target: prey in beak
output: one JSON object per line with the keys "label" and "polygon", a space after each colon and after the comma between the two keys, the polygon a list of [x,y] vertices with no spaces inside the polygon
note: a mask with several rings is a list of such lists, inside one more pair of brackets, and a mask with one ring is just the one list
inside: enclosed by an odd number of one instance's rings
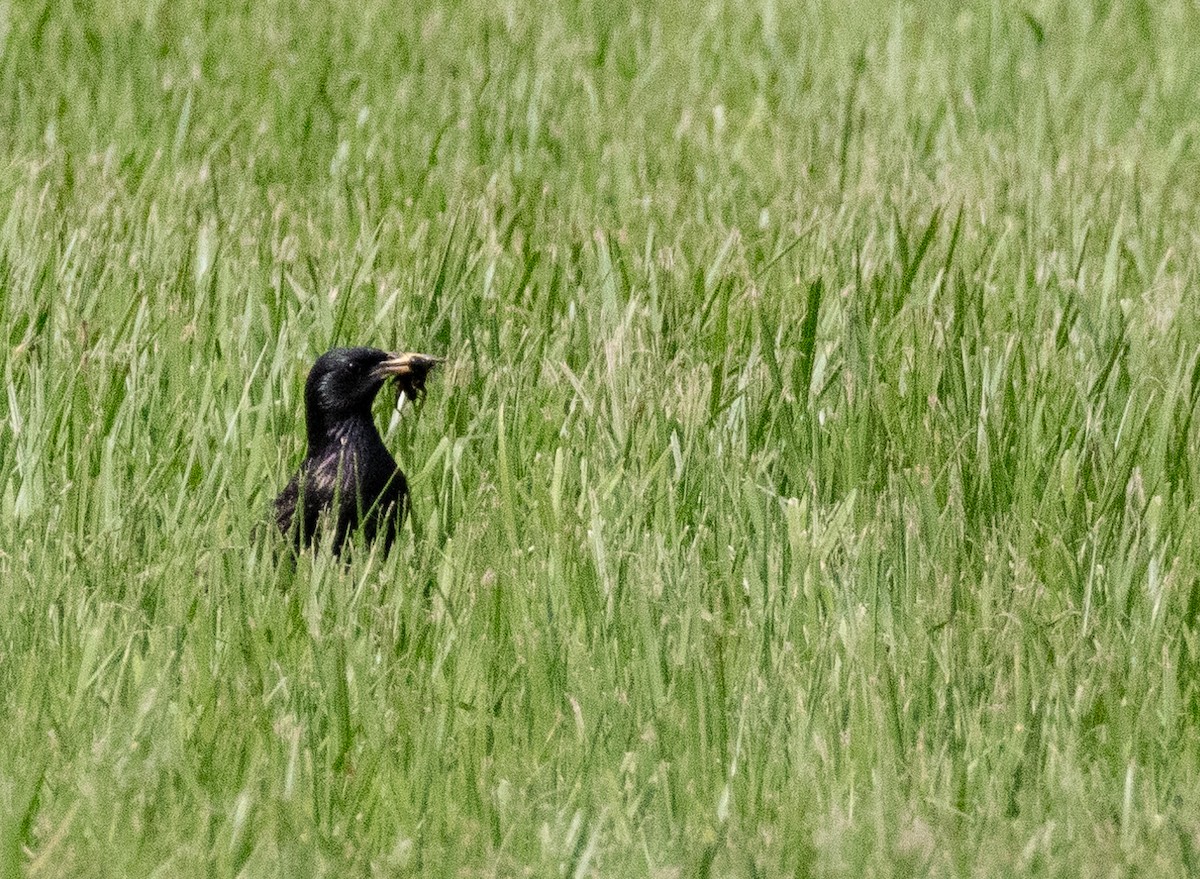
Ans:
{"label": "prey in beak", "polygon": [[426,379],[432,368],[444,362],[443,358],[417,353],[399,353],[390,355],[375,367],[372,374],[375,379],[382,381],[392,380],[397,392],[396,410],[400,411],[407,400],[418,401],[424,397]]}

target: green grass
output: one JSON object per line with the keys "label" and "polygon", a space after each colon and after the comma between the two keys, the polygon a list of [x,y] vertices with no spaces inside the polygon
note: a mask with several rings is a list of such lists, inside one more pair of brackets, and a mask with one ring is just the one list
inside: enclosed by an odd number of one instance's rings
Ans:
{"label": "green grass", "polygon": [[[1194,875],[1200,868],[1200,185],[1200,12],[1182,0],[949,4],[726,2],[453,3],[20,0],[0,6],[0,325],[4,331],[0,450],[0,876],[860,876]],[[288,570],[250,536],[303,453],[302,378],[316,355],[338,342],[447,355],[418,420],[377,411],[413,487],[415,512],[390,557],[358,551],[348,567],[320,552]]]}

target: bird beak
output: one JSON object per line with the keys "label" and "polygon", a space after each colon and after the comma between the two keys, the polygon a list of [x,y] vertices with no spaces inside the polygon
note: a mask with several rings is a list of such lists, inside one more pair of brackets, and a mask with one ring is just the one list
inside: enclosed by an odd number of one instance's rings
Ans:
{"label": "bird beak", "polygon": [[427,375],[434,366],[444,362],[444,358],[416,353],[400,353],[391,355],[374,369],[373,374],[376,379],[383,380],[394,378],[398,389],[408,399],[416,400],[424,395]]}

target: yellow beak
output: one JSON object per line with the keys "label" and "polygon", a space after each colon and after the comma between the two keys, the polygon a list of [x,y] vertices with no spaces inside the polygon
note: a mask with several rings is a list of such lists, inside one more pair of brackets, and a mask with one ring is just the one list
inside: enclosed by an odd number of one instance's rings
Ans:
{"label": "yellow beak", "polygon": [[426,378],[432,368],[444,362],[443,358],[417,353],[398,353],[392,355],[375,367],[373,374],[378,379],[383,380],[393,376],[400,390],[410,399],[423,395]]}

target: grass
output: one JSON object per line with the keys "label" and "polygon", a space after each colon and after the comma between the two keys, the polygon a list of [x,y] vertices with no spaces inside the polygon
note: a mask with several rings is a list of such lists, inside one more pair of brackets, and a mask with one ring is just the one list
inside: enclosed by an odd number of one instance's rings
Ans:
{"label": "grass", "polygon": [[[1198,237],[1200,14],[1186,2],[750,3],[455,3],[33,0],[0,6],[0,353],[7,392],[0,413],[0,876],[862,876],[1193,875],[1200,867],[1200,487]],[[359,550],[348,567],[319,552],[288,570],[250,536],[302,454],[301,384],[314,357],[335,342],[419,350],[449,357],[418,420],[377,413],[413,485],[415,512],[390,557]]]}

